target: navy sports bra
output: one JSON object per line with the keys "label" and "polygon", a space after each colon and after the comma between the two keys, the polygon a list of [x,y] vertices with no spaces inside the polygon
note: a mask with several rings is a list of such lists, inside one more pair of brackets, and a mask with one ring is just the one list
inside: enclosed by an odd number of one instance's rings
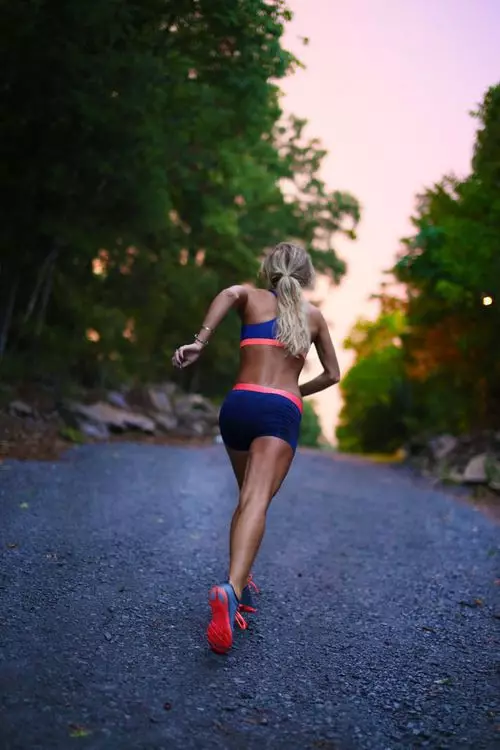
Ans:
{"label": "navy sports bra", "polygon": [[269,345],[283,348],[284,346],[281,342],[277,340],[275,331],[276,329],[276,318],[264,322],[255,324],[245,324],[241,326],[240,347],[251,345]]}
{"label": "navy sports bra", "polygon": [[[284,348],[284,346],[276,337],[276,318],[274,318],[263,322],[252,324],[242,324],[240,338],[240,347],[251,345],[267,345]],[[275,290],[270,290],[273,295],[276,296]]]}

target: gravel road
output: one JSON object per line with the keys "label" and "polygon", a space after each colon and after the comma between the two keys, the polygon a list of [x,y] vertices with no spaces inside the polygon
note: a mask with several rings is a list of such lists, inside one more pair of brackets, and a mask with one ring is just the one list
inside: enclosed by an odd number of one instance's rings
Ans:
{"label": "gravel road", "polygon": [[261,587],[260,608],[228,657],[217,657],[205,647],[208,586],[225,578],[228,522],[235,499],[235,484],[222,448],[189,448],[126,444],[77,447],[56,463],[4,463],[0,468],[0,750],[265,750],[395,750],[413,748],[489,750],[500,746],[500,528],[471,507],[417,482],[394,468],[314,453],[300,453],[285,485],[270,510],[267,535],[254,574]]}

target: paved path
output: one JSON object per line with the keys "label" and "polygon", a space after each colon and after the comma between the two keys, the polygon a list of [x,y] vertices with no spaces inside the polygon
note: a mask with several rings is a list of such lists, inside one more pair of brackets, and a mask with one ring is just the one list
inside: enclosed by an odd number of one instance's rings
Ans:
{"label": "paved path", "polygon": [[226,530],[235,495],[234,481],[221,448],[190,449],[118,444],[74,449],[60,463],[10,463],[0,467],[0,750],[168,750],[255,749],[395,750],[413,748],[500,748],[500,585],[500,528],[466,505],[412,482],[404,473],[388,467],[339,460],[320,454],[299,454],[288,481],[270,511],[268,533],[254,574],[262,587],[261,610],[228,657],[216,657],[205,647],[204,634],[208,612],[206,593],[210,585],[225,576]]}

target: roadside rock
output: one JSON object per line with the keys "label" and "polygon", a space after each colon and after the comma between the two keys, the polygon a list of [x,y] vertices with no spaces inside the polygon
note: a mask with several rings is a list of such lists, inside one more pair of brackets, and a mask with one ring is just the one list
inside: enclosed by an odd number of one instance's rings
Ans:
{"label": "roadside rock", "polygon": [[447,457],[456,447],[458,442],[457,438],[451,435],[444,434],[430,440],[429,447],[435,461],[440,461]]}
{"label": "roadside rock", "polygon": [[[51,429],[59,450],[69,442],[100,441],[125,438],[133,431],[136,440],[141,436],[149,442],[182,441],[213,440],[218,434],[218,409],[206,398],[198,394],[186,394],[174,383],[166,382],[158,384],[138,384],[131,388],[123,387],[108,391],[97,389],[92,390],[74,389],[75,394],[69,398],[59,397],[54,390],[46,393],[38,388],[12,390],[10,397],[0,414],[5,423],[5,444],[10,452],[15,451],[11,445],[10,434],[36,433],[41,438],[42,432]],[[11,423],[16,423],[16,431],[12,430]],[[27,440],[23,438],[22,442],[27,444]]]}
{"label": "roadside rock", "polygon": [[463,484],[478,488],[485,487],[500,493],[500,432],[492,430],[485,430],[458,436],[443,434],[432,437],[423,435],[413,436],[408,443],[408,462],[421,474],[433,476],[439,480],[454,484]]}
{"label": "roadside rock", "polygon": [[463,475],[463,481],[466,483],[486,483],[487,479],[486,466],[487,455],[484,453],[473,457],[468,462]]}
{"label": "roadside rock", "polygon": [[32,417],[36,416],[35,411],[31,406],[23,401],[19,400],[15,400],[10,403],[9,408],[9,413],[14,416],[25,417]]}
{"label": "roadside rock", "polygon": [[104,425],[111,431],[122,432],[129,430],[138,430],[147,433],[154,433],[155,427],[153,420],[141,414],[119,409],[104,402],[99,402],[88,405],[73,402],[68,405],[69,410],[91,424]]}
{"label": "roadside rock", "polygon": [[176,399],[175,404],[175,410],[181,421],[182,420],[193,418],[206,421],[209,425],[214,426],[218,424],[218,410],[208,399],[198,394],[189,394]]}
{"label": "roadside rock", "polygon": [[109,392],[100,396],[99,400],[90,404],[73,402],[67,406],[66,421],[76,427],[84,434],[94,439],[107,439],[109,431],[121,433],[133,430],[149,434],[161,433],[178,438],[195,438],[212,437],[218,433],[218,409],[206,398],[198,394],[185,394],[173,383],[149,385],[136,385],[129,390],[123,389]]}
{"label": "roadside rock", "polygon": [[172,432],[176,430],[178,426],[178,420],[176,416],[172,414],[161,414],[157,413],[151,415],[154,421],[156,426],[162,431],[166,433]]}
{"label": "roadside rock", "polygon": [[147,413],[156,412],[172,415],[174,411],[172,397],[176,390],[175,384],[167,384],[175,387],[168,389],[161,385],[149,386],[136,386],[129,391],[126,395],[126,400],[129,405]]}
{"label": "roadside rock", "polygon": [[102,423],[83,421],[85,420],[77,420],[77,427],[83,435],[91,439],[104,441],[110,437],[110,433],[106,424]]}
{"label": "roadside rock", "polygon": [[124,394],[118,391],[110,391],[107,395],[107,400],[109,404],[117,408],[126,410],[130,409]]}

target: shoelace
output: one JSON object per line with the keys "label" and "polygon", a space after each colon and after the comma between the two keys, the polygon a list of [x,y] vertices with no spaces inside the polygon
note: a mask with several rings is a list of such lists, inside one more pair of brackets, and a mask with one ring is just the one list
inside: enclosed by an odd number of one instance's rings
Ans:
{"label": "shoelace", "polygon": [[248,628],[248,624],[244,618],[239,611],[237,611],[235,617],[235,624],[237,624],[240,629],[244,630]]}
{"label": "shoelace", "polygon": [[248,587],[254,590],[257,594],[261,592],[253,579],[253,575],[250,573],[248,577],[247,582]]}

